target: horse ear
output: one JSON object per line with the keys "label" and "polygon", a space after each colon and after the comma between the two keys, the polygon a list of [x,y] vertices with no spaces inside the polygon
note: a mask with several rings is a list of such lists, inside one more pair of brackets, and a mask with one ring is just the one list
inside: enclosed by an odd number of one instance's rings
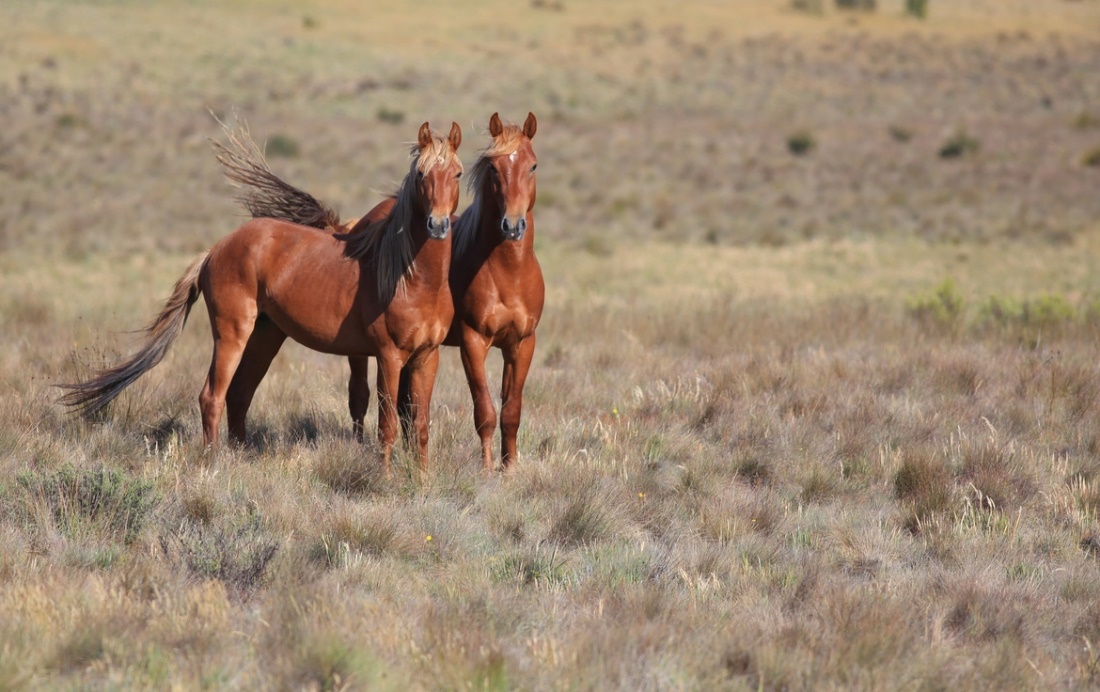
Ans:
{"label": "horse ear", "polygon": [[418,145],[420,149],[423,149],[430,145],[432,140],[432,135],[429,123],[426,121],[421,125],[418,135]]}
{"label": "horse ear", "polygon": [[537,128],[537,121],[533,113],[530,111],[525,122],[523,131],[529,140],[534,138]]}
{"label": "horse ear", "polygon": [[498,113],[494,112],[490,119],[489,126],[489,132],[492,137],[498,137],[503,131],[503,125]]}
{"label": "horse ear", "polygon": [[461,129],[457,122],[453,122],[448,138],[453,150],[457,151],[461,143],[462,137]]}

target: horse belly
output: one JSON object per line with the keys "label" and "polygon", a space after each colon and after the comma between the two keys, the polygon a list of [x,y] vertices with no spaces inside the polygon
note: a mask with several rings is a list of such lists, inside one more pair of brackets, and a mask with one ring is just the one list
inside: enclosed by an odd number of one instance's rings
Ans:
{"label": "horse belly", "polygon": [[348,275],[349,265],[337,265],[318,272],[303,271],[291,278],[266,287],[266,294],[260,302],[260,309],[293,340],[313,350],[341,355],[369,355],[368,336],[358,304],[357,277]]}

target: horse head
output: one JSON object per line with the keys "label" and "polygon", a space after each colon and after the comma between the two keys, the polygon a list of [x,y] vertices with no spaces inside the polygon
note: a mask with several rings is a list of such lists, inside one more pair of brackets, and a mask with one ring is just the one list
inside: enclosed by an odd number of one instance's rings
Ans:
{"label": "horse head", "polygon": [[413,165],[416,177],[416,192],[423,212],[427,219],[426,226],[429,237],[438,240],[446,239],[451,226],[451,217],[457,208],[460,190],[459,180],[463,172],[463,167],[457,155],[462,136],[460,126],[454,122],[447,139],[433,133],[427,121],[421,127],[418,134],[418,155]]}
{"label": "horse head", "polygon": [[498,114],[494,113],[490,118],[489,133],[494,139],[484,154],[487,165],[485,178],[486,192],[498,202],[501,211],[500,230],[506,240],[521,240],[527,229],[527,215],[535,205],[536,193],[535,172],[538,164],[531,143],[537,128],[537,122],[533,113],[529,113],[522,129],[515,126],[504,126]]}

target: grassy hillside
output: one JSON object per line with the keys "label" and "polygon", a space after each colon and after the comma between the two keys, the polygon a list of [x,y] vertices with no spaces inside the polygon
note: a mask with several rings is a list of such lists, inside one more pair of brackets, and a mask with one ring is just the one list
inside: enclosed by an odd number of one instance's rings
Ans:
{"label": "grassy hillside", "polygon": [[[8,0],[0,12],[0,381],[0,688],[542,689],[1072,687],[1094,686],[1100,665],[1100,400],[1100,194],[1100,5],[1090,1],[932,0],[927,20],[906,17],[901,2],[881,2],[874,13],[797,11],[793,2],[487,2],[459,10],[453,3],[359,2],[78,2]],[[435,395],[429,479],[415,479],[402,452],[394,479],[377,476],[377,449],[353,442],[346,410],[346,362],[287,344],[256,396],[247,448],[203,451],[196,401],[211,351],[202,304],[169,357],[95,422],[66,416],[51,385],[83,376],[126,352],[190,259],[243,221],[208,147],[220,128],[207,110],[244,116],[279,173],[353,216],[373,206],[404,172],[406,145],[422,121],[464,127],[463,159],[472,163],[493,110],[521,123],[528,110],[539,116],[537,242],[549,294],[526,399],[519,470],[505,478],[481,478],[469,396],[456,352],[445,352]]]}

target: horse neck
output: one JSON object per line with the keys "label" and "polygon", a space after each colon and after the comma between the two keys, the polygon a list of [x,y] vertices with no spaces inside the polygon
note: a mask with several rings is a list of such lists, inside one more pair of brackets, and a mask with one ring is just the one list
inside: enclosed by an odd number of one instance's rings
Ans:
{"label": "horse neck", "polygon": [[505,241],[500,231],[500,219],[504,211],[497,200],[483,198],[478,227],[478,241],[486,254],[486,261],[513,264],[521,264],[534,260],[534,220],[532,211],[528,210],[526,214],[527,229],[522,239],[518,241]]}
{"label": "horse neck", "polygon": [[413,270],[406,280],[424,286],[439,286],[447,282],[451,258],[452,241],[450,236],[442,240],[434,240],[429,237],[426,228],[427,216],[418,211],[411,215],[408,226],[404,231],[411,234],[413,250]]}

